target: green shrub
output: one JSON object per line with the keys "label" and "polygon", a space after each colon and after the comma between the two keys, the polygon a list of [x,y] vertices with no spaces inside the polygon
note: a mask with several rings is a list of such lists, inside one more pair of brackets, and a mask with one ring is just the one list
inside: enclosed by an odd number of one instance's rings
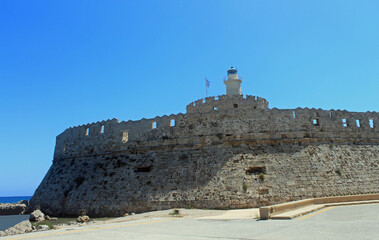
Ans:
{"label": "green shrub", "polygon": [[32,222],[32,226],[36,227],[36,228],[40,225],[46,225],[51,229],[53,229],[53,223],[52,225],[51,221],[45,220],[44,221],[36,222]]}
{"label": "green shrub", "polygon": [[258,177],[262,182],[264,181],[265,177],[266,176],[262,173],[260,173]]}
{"label": "green shrub", "polygon": [[171,214],[170,212],[169,215],[179,215],[180,213],[181,212],[177,209],[173,209],[175,210],[172,210]]}
{"label": "green shrub", "polygon": [[242,187],[244,192],[246,192],[248,188],[248,185],[245,183],[243,183]]}

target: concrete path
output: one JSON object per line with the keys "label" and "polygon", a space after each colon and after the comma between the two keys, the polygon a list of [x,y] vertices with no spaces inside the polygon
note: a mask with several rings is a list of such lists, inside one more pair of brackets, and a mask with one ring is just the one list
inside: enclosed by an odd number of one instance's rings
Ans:
{"label": "concrete path", "polygon": [[275,215],[270,218],[272,219],[292,219],[297,217],[303,215],[319,210],[325,208],[325,205],[310,205],[298,209],[294,209],[294,210],[278,214]]}
{"label": "concrete path", "polygon": [[[328,207],[319,211],[291,220],[274,220],[258,221],[253,219],[205,219],[204,217],[190,218],[182,218],[176,217],[143,219],[124,222],[116,222],[97,225],[92,225],[42,232],[38,232],[2,238],[1,239],[35,239],[48,240],[94,239],[128,239],[145,240],[149,239],[160,240],[165,240],[178,239],[183,240],[238,239],[242,240],[247,239],[295,239],[334,239],[338,240],[353,239],[379,239],[379,204],[332,207]],[[240,210],[231,214],[236,218],[238,211],[242,214],[241,218],[247,215]],[[251,210],[249,214],[253,214]]]}
{"label": "concrete path", "polygon": [[325,204],[318,204],[306,206],[289,211],[277,214],[271,216],[271,219],[292,219],[312,212],[317,211],[326,207],[336,206],[355,205],[378,203],[379,203],[379,200],[369,200],[371,201],[366,201],[346,202],[331,203]]}
{"label": "concrete path", "polygon": [[254,208],[252,209],[247,209],[229,210],[224,212],[218,215],[210,216],[199,217],[196,219],[214,219],[223,220],[242,219],[255,219],[259,218],[259,210],[258,208]]}

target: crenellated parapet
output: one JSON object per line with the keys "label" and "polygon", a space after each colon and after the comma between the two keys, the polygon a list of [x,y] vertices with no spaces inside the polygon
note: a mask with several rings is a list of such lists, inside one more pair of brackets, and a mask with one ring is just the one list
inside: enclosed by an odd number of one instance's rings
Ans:
{"label": "crenellated parapet", "polygon": [[119,122],[119,119],[114,119],[81,125],[68,128],[64,132],[57,136],[54,157],[54,159],[59,159],[83,155],[88,155],[100,153],[111,152],[117,150],[127,149],[130,144],[138,144],[142,142],[151,140],[153,135],[165,136],[165,138],[172,135],[173,130],[177,128],[183,121],[184,114],[173,114],[169,115],[159,116],[149,119],[143,119],[136,121],[125,121]]}
{"label": "crenellated parapet", "polygon": [[347,142],[353,140],[369,142],[379,142],[378,132],[379,114],[375,112],[349,112],[345,110],[329,110],[302,108],[292,109],[268,109],[268,102],[262,98],[251,96],[231,96],[223,95],[218,97],[210,97],[196,101],[187,106],[187,114],[166,115],[149,119],[143,119],[136,121],[124,121],[120,122],[116,119],[87,124],[69,128],[57,137],[54,159],[56,160],[78,156],[111,153],[115,151],[126,151],[131,148],[151,148],[183,145],[204,142],[231,141],[247,139],[251,141],[291,139],[317,139],[324,141],[342,141]]}
{"label": "crenellated parapet", "polygon": [[268,101],[265,99],[260,97],[248,95],[222,95],[214,97],[209,97],[197,100],[187,105],[186,109],[188,113],[207,113],[216,111],[220,111],[239,110],[239,109],[252,111],[258,109],[268,109]]}
{"label": "crenellated parapet", "polygon": [[371,139],[377,141],[379,140],[378,132],[379,114],[378,112],[351,112],[344,110],[330,110],[302,108],[290,109],[280,109],[274,108],[270,110],[272,129],[275,129],[287,137],[301,133],[295,137],[312,138],[337,139],[344,139],[347,141],[355,139]]}
{"label": "crenellated parapet", "polygon": [[117,133],[116,129],[119,124],[119,119],[112,119],[85,124],[67,128],[64,132],[57,136],[54,157],[54,159],[70,156],[82,155],[85,150],[90,153],[98,146],[100,141],[102,146],[107,142],[114,138]]}

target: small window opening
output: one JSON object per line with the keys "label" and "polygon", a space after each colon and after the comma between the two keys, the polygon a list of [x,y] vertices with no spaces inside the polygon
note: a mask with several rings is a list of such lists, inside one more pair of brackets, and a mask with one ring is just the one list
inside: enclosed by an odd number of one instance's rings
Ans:
{"label": "small window opening", "polygon": [[332,112],[329,112],[329,117],[332,118]]}
{"label": "small window opening", "polygon": [[319,119],[313,119],[313,125],[315,126],[319,126]]}
{"label": "small window opening", "polygon": [[63,148],[63,152],[65,152],[67,147],[66,148],[66,144],[64,144]]}
{"label": "small window opening", "polygon": [[158,128],[157,127],[157,122],[152,122],[152,129]]}
{"label": "small window opening", "polygon": [[170,121],[170,125],[171,127],[175,126],[175,119],[171,119]]}
{"label": "small window opening", "polygon": [[127,131],[123,131],[122,134],[122,142],[124,143],[128,142],[128,132]]}
{"label": "small window opening", "polygon": [[86,128],[85,136],[88,136],[89,134],[89,128]]}
{"label": "small window opening", "polygon": [[238,108],[238,104],[234,104],[234,108]]}
{"label": "small window opening", "polygon": [[205,103],[206,101],[204,98],[202,102]]}
{"label": "small window opening", "polygon": [[101,125],[100,133],[104,133],[104,125]]}
{"label": "small window opening", "polygon": [[295,111],[293,111],[293,117],[295,120],[296,116]]}
{"label": "small window opening", "polygon": [[217,110],[217,107],[213,107],[213,110]]}
{"label": "small window opening", "polygon": [[348,126],[347,123],[347,119],[342,119],[342,123],[343,127],[347,127]]}
{"label": "small window opening", "polygon": [[356,121],[356,125],[359,129],[360,127],[360,120],[357,119]]}
{"label": "small window opening", "polygon": [[369,119],[369,124],[370,128],[374,128],[374,123],[373,119]]}
{"label": "small window opening", "polygon": [[265,166],[259,166],[257,167],[250,167],[247,169],[246,170],[246,175],[258,175],[262,173],[264,174],[266,173],[266,169]]}
{"label": "small window opening", "polygon": [[218,100],[218,96],[215,96],[215,100]]}

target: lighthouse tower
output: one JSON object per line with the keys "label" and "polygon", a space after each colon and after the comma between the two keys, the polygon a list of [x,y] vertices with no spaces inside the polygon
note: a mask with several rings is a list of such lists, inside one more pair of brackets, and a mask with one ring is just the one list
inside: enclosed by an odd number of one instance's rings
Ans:
{"label": "lighthouse tower", "polygon": [[241,86],[242,80],[243,79],[239,77],[237,73],[237,69],[236,69],[232,67],[227,71],[227,80],[224,80],[224,82],[226,86],[226,94],[229,95],[242,95]]}

